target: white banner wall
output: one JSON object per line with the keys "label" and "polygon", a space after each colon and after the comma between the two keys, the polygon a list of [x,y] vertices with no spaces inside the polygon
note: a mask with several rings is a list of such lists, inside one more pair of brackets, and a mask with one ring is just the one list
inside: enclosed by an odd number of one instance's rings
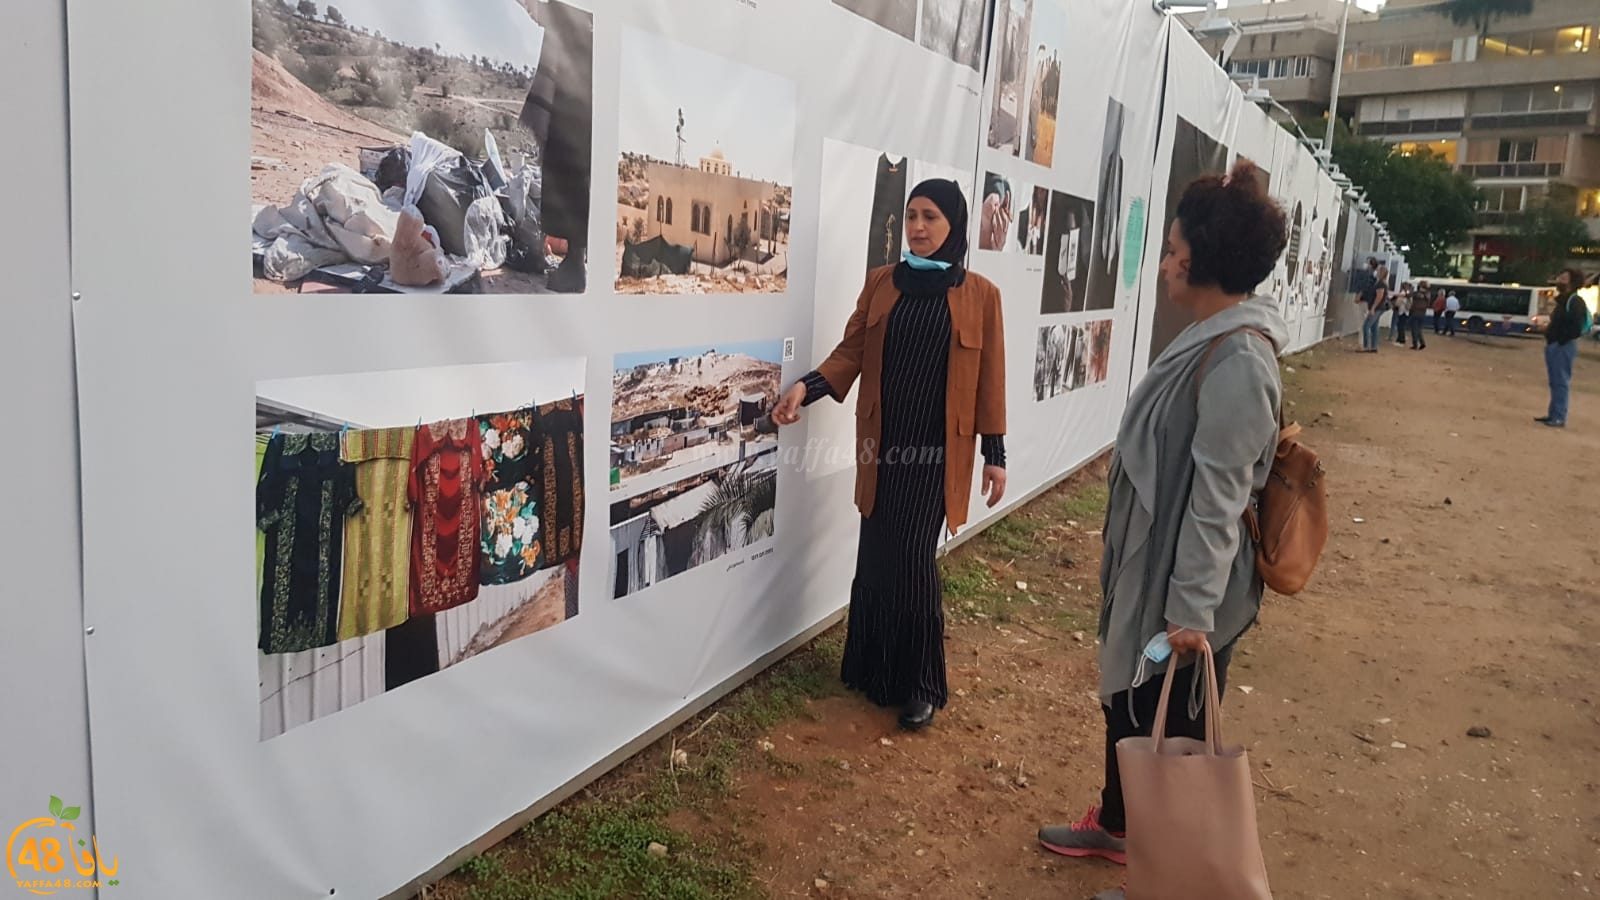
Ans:
{"label": "white banner wall", "polygon": [[79,835],[93,830],[88,723],[84,700],[85,625],[81,598],[77,440],[74,400],[72,304],[68,246],[67,99],[64,28],[59,10],[45,4],[25,3],[0,6],[0,77],[13,86],[6,99],[8,135],[28,137],[0,142],[0,165],[15,175],[7,192],[21,214],[7,219],[0,251],[11,280],[0,310],[0,371],[5,379],[5,411],[24,438],[6,442],[0,461],[12,476],[5,490],[11,517],[0,545],[0,567],[8,576],[3,603],[7,621],[0,635],[0,720],[6,723],[0,758],[0,820],[8,837],[21,824],[49,815],[52,795],[84,812],[75,824]]}
{"label": "white banner wall", "polygon": [[[774,433],[766,416],[781,391],[832,350],[870,267],[898,260],[905,195],[923,177],[956,178],[972,206],[971,267],[1002,287],[1006,312],[1009,485],[1005,507],[974,510],[972,533],[1109,445],[1129,389],[1185,320],[1163,300],[1155,272],[1171,201],[1192,176],[1225,168],[1233,146],[1261,155],[1285,201],[1316,207],[1320,175],[1301,147],[1286,145],[1186,33],[1139,3],[1053,0],[350,0],[315,10],[272,0],[107,5],[67,0],[71,97],[71,232],[81,457],[83,622],[95,628],[82,652],[74,602],[36,620],[56,662],[86,652],[86,693],[96,835],[121,858],[119,897],[376,898],[398,889],[714,694],[768,655],[836,615],[848,599],[856,545],[852,404],[815,403],[801,425]],[[28,558],[76,574],[76,538],[62,519]],[[39,320],[16,334],[61,331],[60,277],[39,284]],[[65,347],[31,367],[59,373],[50,409],[68,409]],[[88,750],[68,736],[56,775],[64,797]]]}

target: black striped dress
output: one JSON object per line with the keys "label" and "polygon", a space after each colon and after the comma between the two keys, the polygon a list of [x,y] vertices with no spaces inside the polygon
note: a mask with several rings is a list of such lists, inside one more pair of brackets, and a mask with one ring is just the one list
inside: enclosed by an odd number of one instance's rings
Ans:
{"label": "black striped dress", "polygon": [[[943,640],[942,588],[936,560],[939,532],[945,520],[944,502],[947,376],[952,323],[946,294],[920,297],[903,295],[889,315],[884,342],[880,402],[882,425],[874,512],[861,520],[856,571],[853,581],[841,675],[844,684],[883,706],[897,706],[916,699],[943,708],[948,699]],[[1004,465],[1003,438],[985,435],[982,450],[987,464]],[[807,404],[831,393],[827,381],[814,372],[806,376]]]}

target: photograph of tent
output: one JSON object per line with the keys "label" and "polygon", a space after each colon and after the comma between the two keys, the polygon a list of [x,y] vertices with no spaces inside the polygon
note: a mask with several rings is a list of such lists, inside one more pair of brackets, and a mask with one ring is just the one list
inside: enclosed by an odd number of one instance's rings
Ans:
{"label": "photograph of tent", "polygon": [[613,503],[610,509],[613,598],[625,597],[774,535],[778,448],[772,447],[737,462],[707,471]]}
{"label": "photograph of tent", "polygon": [[1054,191],[1050,204],[1050,220],[1044,247],[1045,273],[1041,289],[1040,312],[1047,314],[1084,311],[1087,299],[1087,286],[1091,262],[1095,206],[1091,201]]}
{"label": "photograph of tent", "polygon": [[650,491],[695,472],[701,472],[743,460],[777,444],[777,430],[767,415],[779,396],[781,381],[782,340],[620,354],[615,360],[610,447],[611,490]]}
{"label": "photograph of tent", "polygon": [[256,384],[255,532],[261,739],[265,740],[574,617],[579,613],[578,572],[584,514],[582,356],[530,362],[383,371],[262,381]]}
{"label": "photograph of tent", "polygon": [[992,100],[987,141],[989,148],[1014,156],[1019,155],[1026,113],[1024,102],[1028,95],[1030,42],[1034,0],[998,0],[995,12],[995,31],[1000,36],[994,94]]}
{"label": "photograph of tent", "polygon": [[772,293],[786,291],[797,108],[796,86],[791,80],[637,29],[624,27],[622,39],[616,244],[619,294]]}
{"label": "photograph of tent", "polygon": [[255,293],[580,293],[586,290],[592,129],[593,25],[591,14],[558,0],[348,0],[322,8],[306,0],[253,0],[251,131],[252,249]]}

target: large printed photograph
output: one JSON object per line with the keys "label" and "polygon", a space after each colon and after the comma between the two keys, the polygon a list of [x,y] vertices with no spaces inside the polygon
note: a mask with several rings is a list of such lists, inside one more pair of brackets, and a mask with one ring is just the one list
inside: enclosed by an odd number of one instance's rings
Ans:
{"label": "large printed photograph", "polygon": [[1045,246],[1045,274],[1042,284],[1040,310],[1042,314],[1080,312],[1088,308],[1088,284],[1093,253],[1095,206],[1092,202],[1060,192],[1054,192],[1050,205],[1049,225]]}
{"label": "large printed photograph", "polygon": [[1124,239],[1126,190],[1123,145],[1127,114],[1124,105],[1114,99],[1109,99],[1103,135],[1091,263],[1084,308],[1091,310],[1108,310],[1116,308],[1119,268]]}
{"label": "large printed photograph", "polygon": [[777,447],[773,446],[734,462],[663,485],[610,505],[610,525],[613,598],[625,597],[774,536],[777,498]]}
{"label": "large printed photograph", "polygon": [[1029,67],[1034,0],[997,0],[995,14],[998,54],[995,60],[995,86],[992,98],[987,141],[990,149],[1014,156],[1020,153],[1028,107],[1026,101],[1029,95]]}
{"label": "large printed photograph", "polygon": [[559,0],[351,0],[323,6],[307,0],[253,0],[251,129],[252,253],[255,293],[582,293],[587,287],[592,127],[593,23],[591,14]]}
{"label": "large printed photograph", "polygon": [[[1164,214],[1160,232],[1151,238],[1164,243],[1176,214],[1177,206],[1187,186],[1202,175],[1225,173],[1230,150],[1181,116],[1177,116]],[[1152,362],[1194,319],[1190,312],[1171,301],[1163,280],[1158,278],[1156,284],[1156,300],[1148,359]]]}
{"label": "large printed photograph", "polygon": [[261,674],[260,737],[264,740],[571,619],[578,610],[578,571],[584,513],[583,357],[516,363],[369,372],[257,382],[255,432],[257,649]]}
{"label": "large printed photograph", "polygon": [[850,12],[974,72],[981,71],[986,7],[987,0],[833,0],[834,5]]}
{"label": "large printed photograph", "polygon": [[610,448],[611,489],[636,493],[655,489],[690,474],[738,462],[777,445],[777,430],[769,416],[781,389],[782,339],[778,340],[628,353],[616,357],[613,377]]}
{"label": "large printed photograph", "polygon": [[624,28],[622,38],[616,243],[618,294],[783,293],[787,285],[797,103],[796,87],[793,81],[636,28]]}
{"label": "large printed photograph", "polygon": [[1067,36],[1067,15],[1057,0],[1039,0],[1034,13],[1030,86],[1023,157],[1045,168],[1053,165],[1058,113],[1061,98],[1062,44]]}

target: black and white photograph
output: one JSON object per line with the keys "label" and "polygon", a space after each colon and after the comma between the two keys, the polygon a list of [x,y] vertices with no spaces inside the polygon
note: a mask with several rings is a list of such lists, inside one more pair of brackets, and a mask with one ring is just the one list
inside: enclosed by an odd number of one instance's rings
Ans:
{"label": "black and white photograph", "polygon": [[[584,357],[511,363],[365,372],[263,381],[256,383],[255,506],[257,645],[261,683],[260,736],[263,740],[576,617],[584,503],[583,418]],[[359,676],[360,691],[340,691],[340,679]]]}
{"label": "black and white photograph", "polygon": [[1083,387],[1090,382],[1090,365],[1087,333],[1084,326],[1061,324],[1041,327],[1038,332],[1033,387],[1036,401],[1043,401]]}
{"label": "black and white photograph", "polygon": [[995,14],[995,31],[998,36],[994,94],[992,98],[987,143],[990,149],[1014,156],[1018,156],[1022,146],[1030,84],[1031,28],[1035,0],[997,0]]}
{"label": "black and white photograph", "polygon": [[346,0],[336,6],[284,0],[253,0],[251,135],[252,251],[255,293],[479,293],[512,294],[583,293],[587,287],[592,129],[593,15],[559,0]]}
{"label": "black and white photograph", "polygon": [[833,0],[834,4],[908,40],[914,40],[918,21],[918,10],[919,0]]}
{"label": "black and white photograph", "polygon": [[1092,252],[1095,206],[1091,201],[1054,191],[1050,204],[1050,216],[1044,250],[1045,268],[1040,305],[1041,314],[1080,312],[1086,308]]}
{"label": "black and white photograph", "polygon": [[777,445],[777,430],[768,416],[781,391],[782,339],[620,354],[615,359],[610,446],[611,490],[635,493],[653,490],[693,474],[743,460]]}
{"label": "black and white photograph", "polygon": [[923,47],[938,53],[956,63],[976,72],[980,71],[984,48],[986,0],[922,0],[919,44]]}
{"label": "black and white photograph", "polygon": [[1125,164],[1122,152],[1126,115],[1126,108],[1115,99],[1108,100],[1100,164],[1092,258],[1084,308],[1090,310],[1110,310],[1116,308],[1119,268],[1125,222]]}
{"label": "black and white photograph", "polygon": [[775,446],[725,466],[700,473],[611,504],[610,521],[613,597],[619,599],[774,536],[776,508],[777,450]]}
{"label": "black and white photograph", "polygon": [[[1151,236],[1164,244],[1183,192],[1193,180],[1207,174],[1225,173],[1230,149],[1211,137],[1180,115],[1177,119],[1164,212],[1159,233]],[[1152,326],[1149,360],[1154,361],[1181,331],[1194,321],[1192,314],[1170,301],[1163,279],[1156,278],[1156,303]]]}
{"label": "black and white photograph", "polygon": [[791,80],[652,33],[625,26],[621,43],[616,250],[618,294],[681,294],[782,293],[787,285],[797,106],[797,86]]}

